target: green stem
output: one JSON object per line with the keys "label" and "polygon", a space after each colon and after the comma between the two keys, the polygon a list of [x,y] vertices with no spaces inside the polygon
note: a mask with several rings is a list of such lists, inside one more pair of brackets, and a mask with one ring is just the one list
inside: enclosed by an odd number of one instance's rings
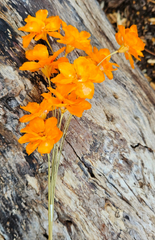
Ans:
{"label": "green stem", "polygon": [[110,56],[111,56],[117,53],[118,51],[118,50],[110,54],[103,59],[102,58],[101,62],[98,62],[100,63],[96,66],[98,66],[106,59]]}
{"label": "green stem", "polygon": [[[53,228],[54,209],[54,203],[55,189],[57,176],[60,159],[64,142],[66,136],[70,121],[71,121],[72,116],[71,114],[66,122],[64,130],[62,140],[61,138],[61,142],[58,142],[54,145],[52,153],[52,165],[51,167],[50,158],[50,154],[48,154],[48,213],[49,231],[49,240],[52,240]],[[63,114],[61,114],[59,124],[59,129],[61,129]],[[58,149],[59,151],[59,156],[58,153]],[[56,116],[56,113],[55,114]]]}
{"label": "green stem", "polygon": [[62,150],[66,136],[69,126],[72,116],[72,115],[71,113],[65,125],[64,132],[63,133],[63,137],[62,137],[59,149],[59,153],[58,160],[56,168],[56,171],[58,171],[59,163],[60,163],[60,159],[62,151]]}
{"label": "green stem", "polygon": [[46,154],[48,155],[48,216],[49,230],[49,240],[52,240],[52,225],[53,223],[51,221],[51,206],[50,208],[51,200],[51,194],[50,187],[51,189],[50,184],[51,173],[50,166],[50,154]]}
{"label": "green stem", "polygon": [[[60,148],[59,144],[60,145],[58,141],[55,146],[52,160],[52,167],[54,170],[52,171],[53,177],[53,179],[54,183],[53,181],[54,189],[55,189],[56,182],[58,169],[59,163],[59,158],[57,158],[58,152],[59,146]],[[60,119],[59,125],[59,129],[61,129],[61,125],[63,116],[63,114],[61,114]]]}

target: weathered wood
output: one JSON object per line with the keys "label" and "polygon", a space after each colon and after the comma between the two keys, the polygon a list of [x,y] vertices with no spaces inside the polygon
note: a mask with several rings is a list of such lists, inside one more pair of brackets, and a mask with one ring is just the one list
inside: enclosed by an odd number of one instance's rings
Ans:
{"label": "weathered wood", "polygon": [[[114,74],[114,78],[97,85],[94,97],[91,101],[93,107],[84,113],[83,117],[79,119],[74,117],[71,122],[64,149],[59,170],[56,188],[55,204],[54,239],[91,240],[114,240],[118,239],[127,240],[155,240],[155,160],[154,156],[155,130],[155,94],[137,67],[133,71],[122,55],[116,55],[111,58],[121,66]],[[47,84],[43,77],[37,73],[22,72],[18,69],[25,60],[21,36],[25,34],[16,29],[24,24],[24,19],[28,14],[34,15],[37,10],[46,8],[50,15],[58,15],[66,22],[75,26],[80,30],[88,30],[92,36],[92,44],[100,48],[108,47],[112,51],[116,50],[118,46],[114,37],[114,30],[99,7],[98,3],[94,0],[1,0],[0,9],[0,134],[0,239],[13,240],[13,239],[24,240],[32,239],[43,240],[48,239],[47,189],[47,161],[46,156],[42,157],[36,152],[28,156],[24,148],[17,141],[20,136],[20,129],[24,126],[17,120],[24,114],[19,105],[25,105],[30,101],[40,101],[40,93],[44,92]],[[79,51],[70,54],[70,61],[79,56]],[[61,46],[51,39],[52,45],[55,50]],[[33,44],[28,47],[32,48]]]}

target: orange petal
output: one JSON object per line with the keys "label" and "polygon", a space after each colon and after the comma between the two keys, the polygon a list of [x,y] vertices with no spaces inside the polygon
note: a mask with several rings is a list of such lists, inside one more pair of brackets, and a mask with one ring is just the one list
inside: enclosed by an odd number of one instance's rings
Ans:
{"label": "orange petal", "polygon": [[48,58],[49,54],[48,53],[47,47],[46,46],[41,44],[38,44],[31,50],[26,51],[26,58],[29,60],[40,60],[46,58]]}
{"label": "orange petal", "polygon": [[137,27],[136,25],[132,25],[130,28],[131,31],[136,33],[137,34],[138,34]]}
{"label": "orange petal", "polygon": [[50,62],[54,61],[59,54],[62,53],[65,49],[65,47],[63,47],[61,48],[53,54],[54,55],[50,57]]}
{"label": "orange petal", "polygon": [[91,108],[91,104],[88,102],[84,100],[84,101],[81,102],[77,105],[66,106],[67,110],[73,115],[77,116],[78,117],[82,117],[83,111],[86,110],[90,109]]}
{"label": "orange petal", "polygon": [[41,140],[36,140],[38,141],[30,142],[26,147],[26,151],[29,156],[35,149],[36,151],[36,149],[41,142]]}
{"label": "orange petal", "polygon": [[51,90],[49,91],[54,94],[59,100],[63,101],[64,99],[64,97],[60,94],[62,93],[60,93],[54,89],[50,87],[47,89]]}
{"label": "orange petal", "polygon": [[34,32],[38,33],[42,31],[41,30],[45,27],[45,24],[43,22],[39,21],[38,22],[34,21],[35,22],[28,22],[25,26],[18,29],[19,30],[27,32],[33,32],[34,34]]}
{"label": "orange petal", "polygon": [[80,37],[81,39],[85,39],[90,38],[91,34],[89,32],[85,31],[81,31],[80,33]]}
{"label": "orange petal", "polygon": [[23,122],[28,122],[37,117],[38,117],[38,113],[33,114],[25,115],[19,119],[19,121],[25,123]]}
{"label": "orange petal", "polygon": [[55,60],[52,64],[53,66],[58,68],[58,64],[64,62],[69,62],[69,61],[66,57],[63,57],[59,58],[56,62]]}
{"label": "orange petal", "polygon": [[74,67],[72,64],[65,62],[64,63],[60,63],[58,66],[59,70],[60,70],[61,74],[64,74],[62,75],[66,78],[73,78],[71,79],[75,78],[76,74]]}
{"label": "orange petal", "polygon": [[57,143],[61,138],[63,134],[63,132],[57,128],[57,135],[54,139],[54,143]]}
{"label": "orange petal", "polygon": [[80,57],[74,60],[74,67],[78,75],[82,77],[83,78],[88,77],[88,75],[90,72],[92,67],[94,67],[96,66],[91,64],[91,67],[90,64],[89,60],[84,57]]}
{"label": "orange petal", "polygon": [[41,142],[38,147],[38,152],[42,154],[50,153],[52,149],[54,144],[54,140],[49,139],[51,140],[46,139],[48,140],[46,140]]}
{"label": "orange petal", "polygon": [[124,43],[123,38],[120,32],[119,32],[115,34],[115,37],[118,44],[121,45]]}
{"label": "orange petal", "polygon": [[27,133],[25,134],[21,137],[18,139],[18,142],[22,144],[27,142],[31,142],[29,141],[37,136],[36,135],[32,133]]}
{"label": "orange petal", "polygon": [[31,33],[27,35],[22,37],[23,39],[23,47],[26,48],[27,48],[33,38],[36,34],[37,33]]}
{"label": "orange petal", "polygon": [[28,15],[27,18],[24,19],[25,22],[30,22],[37,21],[37,19],[36,18],[31,16],[32,15]]}
{"label": "orange petal", "polygon": [[36,112],[36,111],[39,106],[39,104],[35,102],[30,102],[26,105],[28,106],[21,106],[19,107],[26,111],[33,113]]}
{"label": "orange petal", "polygon": [[66,51],[66,55],[65,56],[67,56],[67,54],[74,50],[76,48],[74,46],[68,45],[67,44]]}
{"label": "orange petal", "polygon": [[41,39],[45,40],[46,42],[47,40],[47,33],[43,31],[43,32],[36,33],[36,35],[34,39],[36,41],[40,40]]}
{"label": "orange petal", "polygon": [[50,117],[52,118],[48,118],[45,122],[45,131],[47,135],[48,133],[52,127],[53,129],[57,124],[57,119],[54,117]]}
{"label": "orange petal", "polygon": [[66,96],[70,94],[72,91],[76,89],[76,84],[66,84],[65,86],[62,84],[57,84],[57,86],[56,91],[60,93],[62,96]]}
{"label": "orange petal", "polygon": [[47,17],[48,13],[49,12],[45,9],[46,10],[41,9],[40,10],[36,12],[36,18],[42,20],[40,21],[45,21]]}
{"label": "orange petal", "polygon": [[96,76],[94,76],[96,77],[92,79],[92,82],[99,83],[103,82],[105,79],[103,72],[102,72],[99,70]]}
{"label": "orange petal", "polygon": [[61,38],[62,36],[60,33],[56,32],[48,32],[48,36],[49,35],[55,38]]}
{"label": "orange petal", "polygon": [[60,140],[59,135],[61,135],[61,132],[57,126],[54,127],[50,129],[49,130],[47,136],[48,139],[50,139],[54,140],[55,144],[57,141],[55,139],[59,138]]}
{"label": "orange petal", "polygon": [[35,62],[25,62],[19,69],[24,71],[27,70],[34,71],[39,70],[40,66],[41,67],[39,63]]}
{"label": "orange petal", "polygon": [[125,51],[125,55],[126,59],[130,61],[130,64],[133,69],[134,69],[134,62],[130,53],[126,52]]}
{"label": "orange petal", "polygon": [[35,134],[36,133],[44,132],[45,128],[45,124],[43,119],[38,117],[36,117],[36,118],[31,121],[30,120],[29,126]]}
{"label": "orange petal", "polygon": [[[45,30],[49,32],[50,31],[55,31],[59,29],[60,28],[61,20],[59,17],[60,16],[53,16],[55,17],[51,17],[47,19],[46,24],[47,24],[45,28]],[[48,20],[48,24],[47,22]]]}
{"label": "orange petal", "polygon": [[118,25],[119,32],[123,35],[125,34],[125,27],[122,25]]}
{"label": "orange petal", "polygon": [[91,99],[93,97],[94,93],[94,85],[93,83],[89,81],[89,82],[82,83],[78,83],[77,86],[77,90],[76,88],[75,92],[80,98],[86,98]]}
{"label": "orange petal", "polygon": [[51,83],[52,82],[56,84],[58,83],[59,84],[65,84],[72,83],[73,79],[71,78],[65,78],[62,74],[58,74],[56,77],[51,79]]}

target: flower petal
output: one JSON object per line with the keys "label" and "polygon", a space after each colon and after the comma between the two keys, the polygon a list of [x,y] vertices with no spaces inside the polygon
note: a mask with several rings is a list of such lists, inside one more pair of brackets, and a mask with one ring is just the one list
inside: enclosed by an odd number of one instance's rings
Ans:
{"label": "flower petal", "polygon": [[36,34],[37,33],[32,33],[34,32],[31,33],[27,35],[22,37],[23,39],[23,47],[26,48],[27,48],[33,38]]}
{"label": "flower petal", "polygon": [[54,145],[54,140],[49,139],[48,141],[48,139],[46,140],[41,142],[38,147],[38,152],[42,154],[50,153]]}
{"label": "flower petal", "polygon": [[56,32],[48,32],[48,36],[49,35],[55,38],[61,38],[62,36],[60,33]]}
{"label": "flower petal", "polygon": [[47,47],[46,46],[41,44],[38,44],[31,50],[26,51],[26,58],[29,60],[40,60],[46,58],[48,58],[49,54],[48,53]]}
{"label": "flower petal", "polygon": [[33,114],[25,115],[19,119],[19,121],[25,123],[23,122],[28,122],[37,117],[38,117],[38,113]]}
{"label": "flower petal", "polygon": [[45,124],[43,119],[38,117],[36,117],[36,118],[31,121],[30,120],[29,126],[35,134],[36,133],[44,132],[45,128]]}
{"label": "flower petal", "polygon": [[48,118],[45,122],[45,130],[47,136],[49,134],[47,133],[57,125],[57,119],[54,117],[50,117],[52,118]]}
{"label": "flower petal", "polygon": [[26,105],[28,106],[21,106],[19,107],[26,111],[33,113],[36,112],[36,111],[39,106],[39,104],[35,102],[30,102]]}
{"label": "flower petal", "polygon": [[18,69],[25,71],[26,70],[35,71],[39,70],[40,66],[41,67],[39,63],[35,62],[26,62]]}
{"label": "flower petal", "polygon": [[45,30],[49,32],[51,31],[55,31],[59,30],[61,22],[61,18],[60,20],[59,16],[51,16],[53,17],[49,17],[46,21],[46,25]]}
{"label": "flower petal", "polygon": [[94,93],[94,85],[93,83],[89,81],[89,82],[82,83],[78,83],[77,86],[77,90],[76,88],[75,92],[80,98],[86,98],[91,99],[93,97]]}
{"label": "flower petal", "polygon": [[67,110],[73,115],[77,116],[78,117],[82,117],[83,111],[86,110],[90,109],[91,107],[91,105],[88,101],[84,100],[79,103],[80,104],[74,105],[66,106]]}
{"label": "flower petal", "polygon": [[30,142],[30,140],[35,138],[37,136],[35,134],[31,133],[27,133],[23,135],[23,136],[18,139],[18,142],[22,144],[25,143]]}
{"label": "flower petal", "polygon": [[76,74],[74,67],[72,64],[65,62],[64,63],[60,63],[58,66],[59,69],[61,73],[62,74],[66,77],[64,78],[73,78],[71,79],[75,78]]}
{"label": "flower petal", "polygon": [[27,32],[34,32],[32,33],[37,32],[37,33],[41,32],[41,30],[45,27],[45,23],[40,21],[36,22],[36,21],[32,22],[29,22],[24,26],[18,29],[19,30]]}
{"label": "flower petal", "polygon": [[29,156],[35,149],[36,151],[36,149],[41,142],[41,140],[36,140],[38,141],[30,142],[26,147],[26,151]]}
{"label": "flower petal", "polygon": [[40,10],[36,12],[36,18],[42,20],[40,21],[45,21],[48,15],[48,11],[45,9],[46,10],[41,9]]}

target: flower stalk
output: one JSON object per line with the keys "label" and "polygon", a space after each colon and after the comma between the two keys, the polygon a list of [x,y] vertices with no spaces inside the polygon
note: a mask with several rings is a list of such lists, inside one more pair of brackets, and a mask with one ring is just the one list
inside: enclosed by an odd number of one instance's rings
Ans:
{"label": "flower stalk", "polygon": [[[48,158],[48,214],[49,232],[49,240],[52,240],[53,233],[53,229],[54,211],[54,203],[55,189],[57,176],[58,170],[59,165],[63,147],[65,139],[68,129],[72,116],[71,114],[70,114],[67,121],[66,122],[64,128],[63,135],[61,139],[62,140],[58,142],[54,145],[52,153],[52,165],[50,159],[50,154],[47,154]],[[62,122],[63,116],[64,114],[62,113],[60,117],[59,125],[59,129],[61,129]]]}
{"label": "flower stalk", "polygon": [[119,50],[115,51],[107,56],[99,62],[97,66],[98,66],[105,60],[109,57],[119,52],[117,51]]}

